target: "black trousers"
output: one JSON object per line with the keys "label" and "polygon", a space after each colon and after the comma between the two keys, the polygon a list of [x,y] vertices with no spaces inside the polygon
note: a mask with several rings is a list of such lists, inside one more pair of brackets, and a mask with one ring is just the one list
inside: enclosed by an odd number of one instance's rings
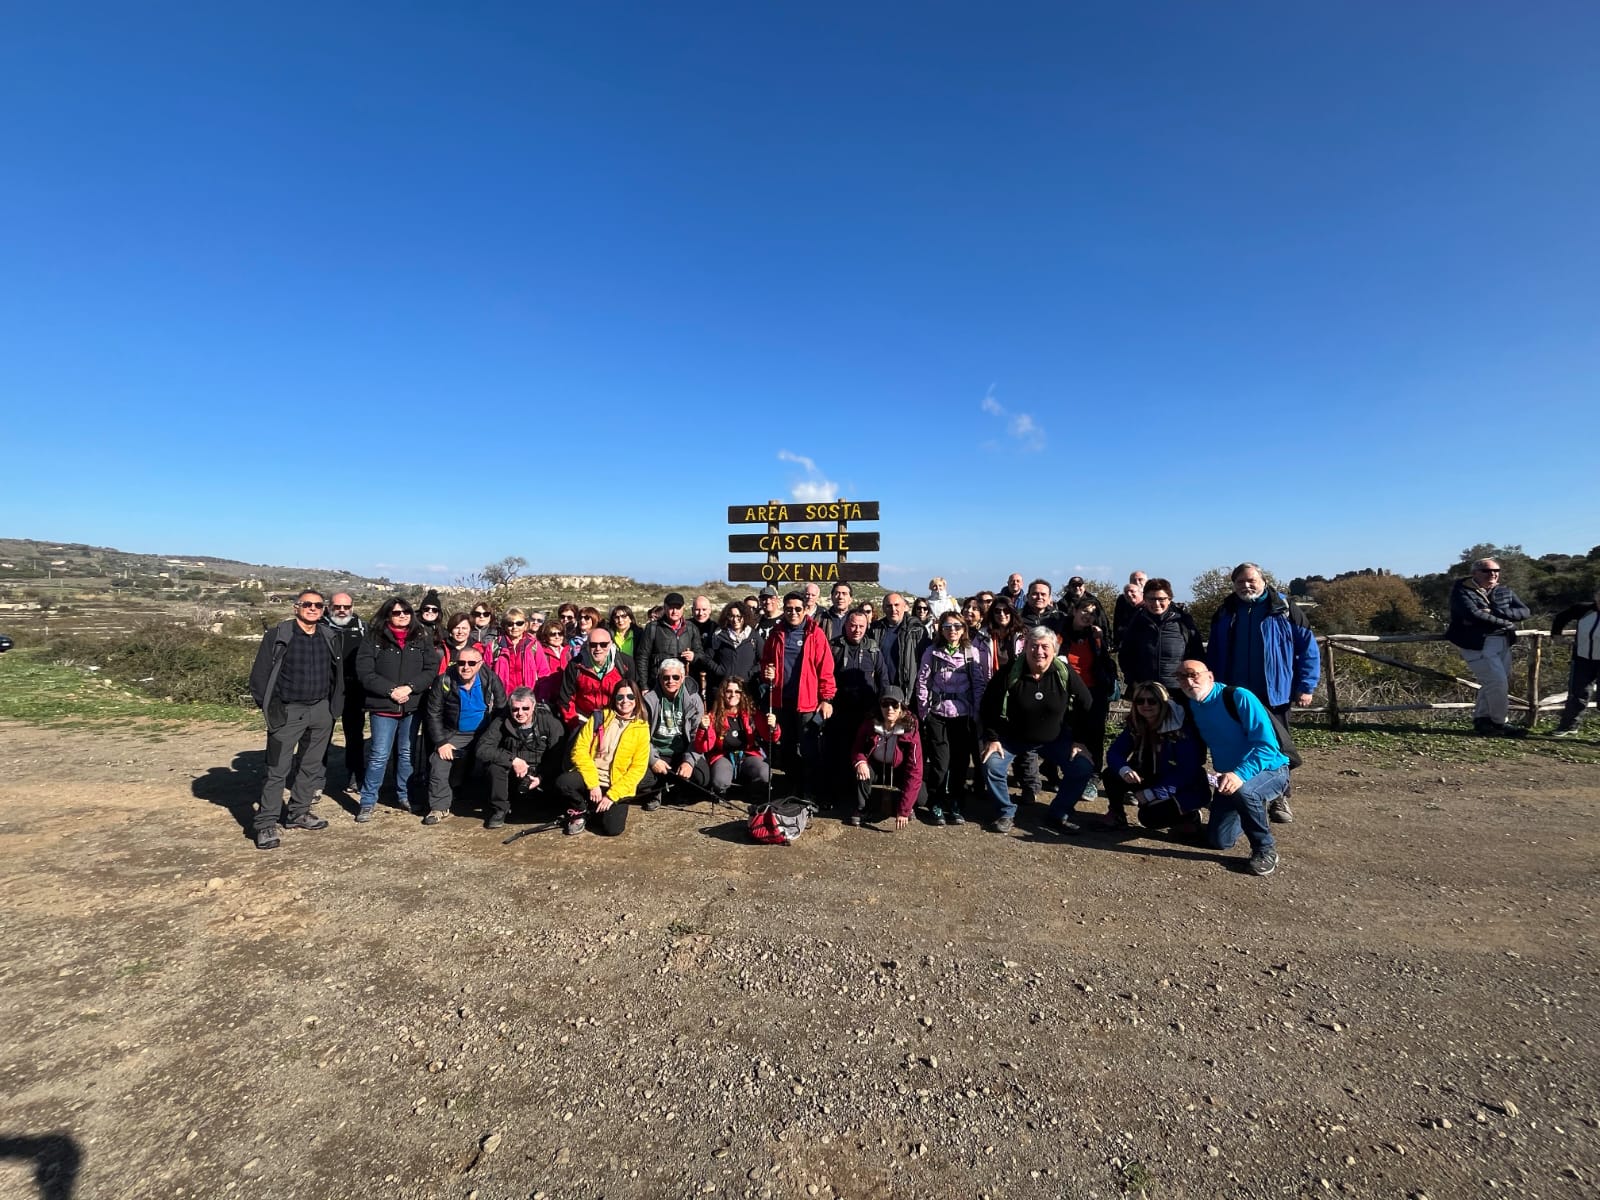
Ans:
{"label": "black trousers", "polygon": [[325,700],[308,703],[285,704],[285,721],[276,728],[268,730],[266,753],[266,777],[255,817],[254,828],[258,831],[275,827],[283,816],[283,793],[291,772],[295,775],[288,816],[292,820],[308,813],[322,790],[325,779],[324,757],[333,731],[333,717]]}
{"label": "black trousers", "polygon": [[511,767],[491,764],[484,767],[489,783],[489,815],[504,818],[510,813],[514,801],[519,802],[531,798],[535,803],[549,795],[553,804],[553,789],[548,791],[543,787],[534,790],[528,786],[528,780],[537,777],[532,769],[527,776],[519,778],[513,775]]}
{"label": "black trousers", "polygon": [[583,811],[586,817],[586,826],[595,832],[608,836],[619,836],[626,827],[629,804],[625,802],[615,802],[603,813],[598,813],[589,799],[589,790],[578,770],[572,770],[563,774],[555,781],[554,790],[565,809]]}
{"label": "black trousers", "polygon": [[787,793],[816,801],[820,798],[819,790],[827,791],[822,746],[822,720],[818,712],[803,713],[793,710],[784,709],[777,712],[781,736],[775,755],[785,775]]}
{"label": "black trousers", "polygon": [[447,741],[454,749],[454,759],[446,760],[439,756],[436,749],[428,755],[428,804],[431,811],[449,811],[453,804],[456,791],[464,786],[472,777],[476,769],[475,752],[471,749],[476,736],[473,732],[451,734]]}
{"label": "black trousers", "polygon": [[971,755],[976,736],[970,718],[946,718],[933,713],[922,724],[921,729],[925,774],[931,806],[936,811],[949,811],[959,807],[965,788],[965,766]]}

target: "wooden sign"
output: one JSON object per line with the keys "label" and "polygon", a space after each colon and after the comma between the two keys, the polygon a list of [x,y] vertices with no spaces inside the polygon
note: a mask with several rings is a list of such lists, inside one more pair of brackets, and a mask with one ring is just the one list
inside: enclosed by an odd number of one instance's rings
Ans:
{"label": "wooden sign", "polygon": [[[789,503],[774,500],[762,505],[729,506],[729,524],[766,524],[766,534],[729,534],[728,545],[730,553],[765,553],[766,562],[729,563],[729,582],[791,583],[878,582],[878,563],[848,562],[850,551],[873,552],[879,551],[879,533],[851,531],[849,521],[876,521],[879,517],[879,502],[838,500],[833,502]],[[834,553],[836,561],[780,561],[781,553]],[[804,524],[832,521],[836,526],[832,532],[784,531],[782,524]]]}
{"label": "wooden sign", "polygon": [[877,521],[879,517],[879,502],[855,502],[840,500],[832,502],[812,503],[788,503],[771,501],[763,505],[737,505],[728,507],[728,520],[730,524],[745,524],[811,522]]}
{"label": "wooden sign", "polygon": [[736,582],[788,583],[874,582],[878,580],[878,563],[801,562],[729,563],[728,581]]}
{"label": "wooden sign", "polygon": [[844,533],[795,533],[785,532],[774,534],[730,534],[728,540],[728,550],[734,553],[765,552],[792,553],[825,553],[876,552],[880,549],[878,532],[858,533],[848,531]]}

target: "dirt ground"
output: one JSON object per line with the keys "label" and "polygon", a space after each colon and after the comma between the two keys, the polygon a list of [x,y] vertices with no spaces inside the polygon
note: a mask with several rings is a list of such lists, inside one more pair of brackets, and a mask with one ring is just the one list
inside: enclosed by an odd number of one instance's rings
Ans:
{"label": "dirt ground", "polygon": [[966,828],[853,829],[822,819],[792,848],[747,844],[729,812],[706,803],[634,816],[623,839],[541,833],[511,845],[463,815],[430,829],[393,809],[358,827],[345,797],[322,799],[327,831],[287,833],[280,851],[256,852],[242,830],[260,781],[261,739],[246,730],[79,732],[0,725],[0,1197],[108,1197],[1055,1197],[1600,1195],[1600,963],[1596,957],[1600,793],[1593,768],[1536,757],[1476,766],[1355,754],[1314,757],[1297,776],[1297,823],[1280,829],[1280,872],[1258,880],[1206,851],[1144,834],[1091,833],[1068,843],[1024,818],[1012,837]]}

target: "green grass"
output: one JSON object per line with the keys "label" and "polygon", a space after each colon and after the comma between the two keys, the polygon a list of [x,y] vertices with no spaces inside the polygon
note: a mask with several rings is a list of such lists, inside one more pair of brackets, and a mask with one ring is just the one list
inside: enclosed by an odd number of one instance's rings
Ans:
{"label": "green grass", "polygon": [[1297,747],[1336,763],[1342,749],[1369,753],[1390,766],[1408,758],[1424,757],[1434,761],[1470,764],[1512,760],[1544,758],[1579,764],[1600,764],[1600,721],[1593,715],[1578,737],[1558,740],[1550,737],[1556,722],[1546,717],[1525,739],[1487,738],[1474,735],[1469,729],[1470,716],[1464,715],[1456,723],[1420,722],[1408,725],[1390,722],[1358,725],[1335,732],[1324,727],[1296,724],[1292,730]]}
{"label": "green grass", "polygon": [[260,715],[253,710],[223,704],[171,703],[118,685],[82,668],[62,666],[40,660],[33,651],[15,650],[0,656],[0,718],[42,724],[101,725],[137,722],[146,727],[175,730],[201,722],[216,722],[239,726],[260,725]]}

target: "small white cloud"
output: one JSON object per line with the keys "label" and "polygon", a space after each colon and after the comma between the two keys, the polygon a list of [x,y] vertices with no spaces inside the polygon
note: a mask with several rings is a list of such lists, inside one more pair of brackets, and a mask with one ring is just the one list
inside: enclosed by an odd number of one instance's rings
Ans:
{"label": "small white cloud", "polygon": [[[1011,414],[994,396],[994,384],[980,400],[980,408],[986,414],[1004,420],[1008,434],[1024,451],[1043,451],[1047,441],[1045,431],[1029,413]],[[984,448],[990,448],[993,443],[983,442]]]}
{"label": "small white cloud", "polygon": [[837,499],[841,494],[838,484],[825,477],[811,458],[793,453],[785,449],[777,453],[778,460],[798,464],[806,473],[806,478],[796,481],[791,488],[791,500],[802,503],[828,502]]}
{"label": "small white cloud", "polygon": [[1001,404],[991,395],[986,394],[981,400],[980,405],[982,411],[990,415],[999,416],[1003,415],[1005,410]]}
{"label": "small white cloud", "polygon": [[448,565],[442,564],[426,564],[423,569],[428,572],[437,574],[448,573],[451,569]]}

